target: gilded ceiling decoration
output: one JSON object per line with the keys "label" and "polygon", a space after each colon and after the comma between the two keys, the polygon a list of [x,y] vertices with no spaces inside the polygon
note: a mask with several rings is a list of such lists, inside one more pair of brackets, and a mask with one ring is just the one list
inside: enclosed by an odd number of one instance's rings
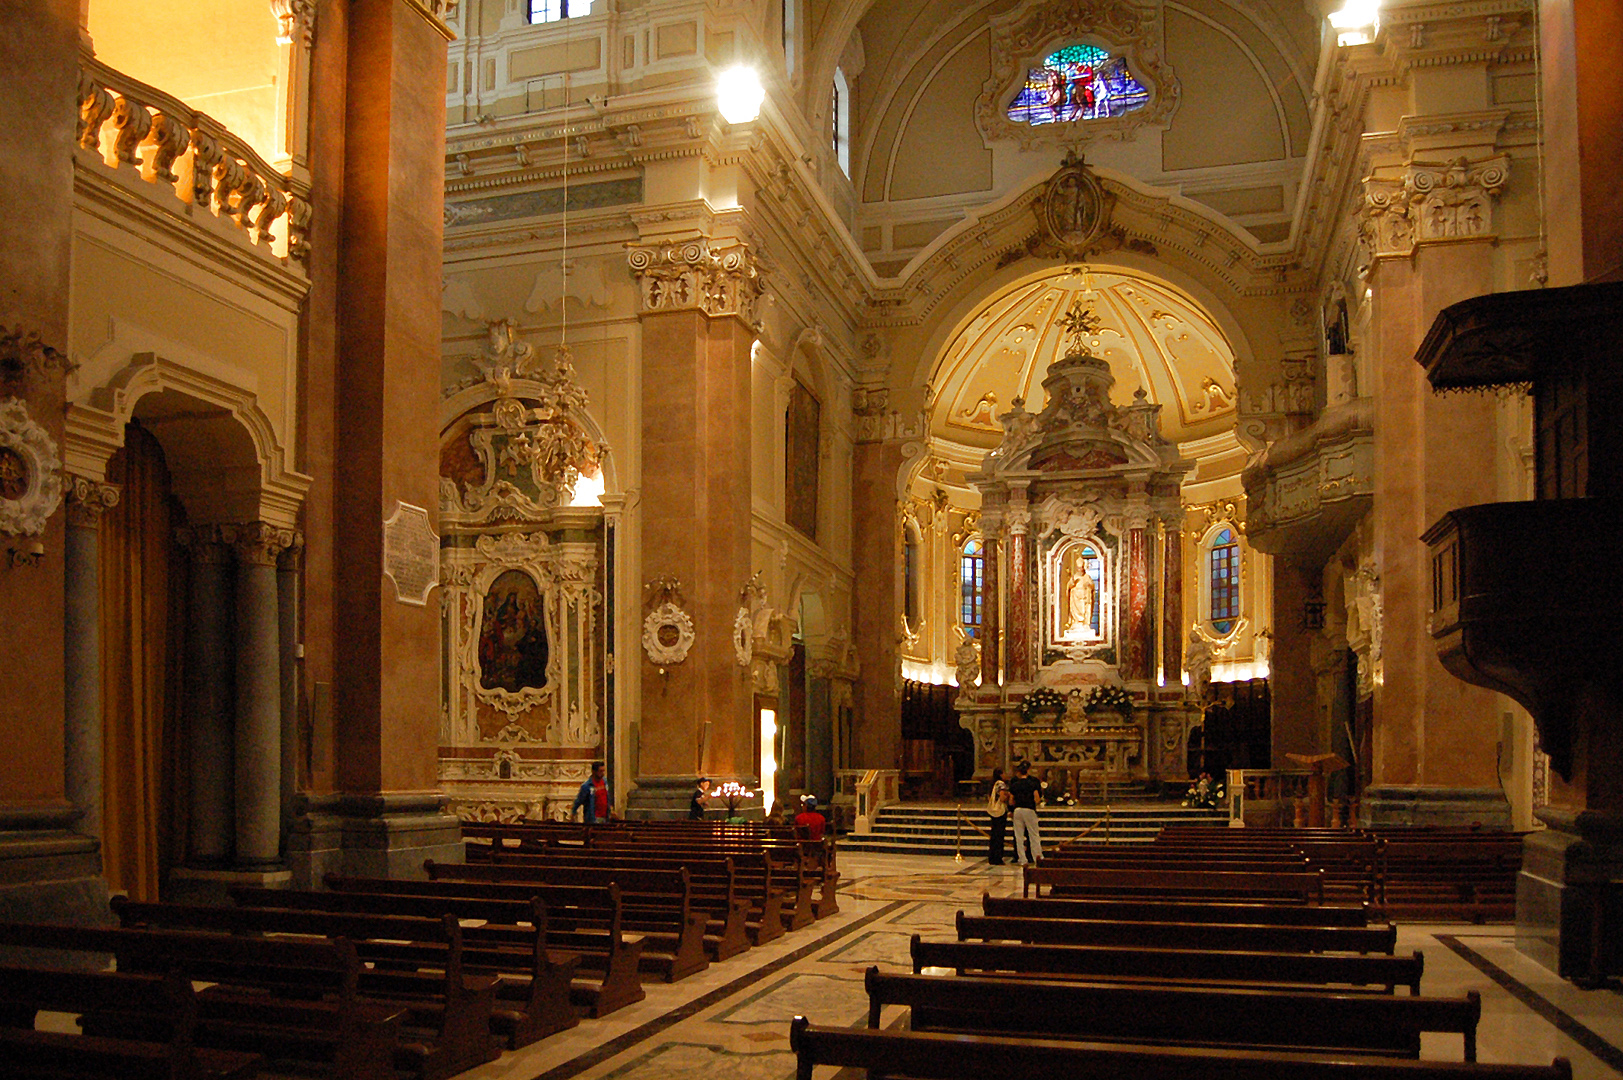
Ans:
{"label": "gilded ceiling decoration", "polygon": [[1041,411],[1045,370],[1064,351],[1064,313],[1078,300],[1095,314],[1099,325],[1085,343],[1092,352],[1109,363],[1115,382],[1110,395],[1115,404],[1128,405],[1141,387],[1151,403],[1163,405],[1161,420],[1164,437],[1175,442],[1215,435],[1234,425],[1234,353],[1226,337],[1197,303],[1168,284],[1112,270],[1071,267],[1014,286],[987,303],[973,315],[949,347],[933,382],[938,391],[932,425],[934,436],[973,447],[993,448],[1002,434],[997,420],[1019,396],[1031,412]]}

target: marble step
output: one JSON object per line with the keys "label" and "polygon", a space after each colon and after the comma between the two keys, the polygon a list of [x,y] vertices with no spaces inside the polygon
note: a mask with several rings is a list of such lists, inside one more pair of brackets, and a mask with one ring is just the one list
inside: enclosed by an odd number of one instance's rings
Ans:
{"label": "marble step", "polygon": [[[1040,829],[1050,843],[1069,840],[1092,828],[1082,842],[1095,843],[1147,842],[1153,840],[1166,822],[1208,821],[1219,827],[1227,817],[1220,811],[1188,808],[1162,801],[1159,805],[1110,807],[1108,841],[1104,807],[1046,807],[1038,811]],[[849,834],[841,838],[840,847],[851,850],[927,854],[951,854],[959,843],[956,810],[952,806],[890,806],[881,810],[870,834]],[[965,852],[976,851],[984,847],[985,839],[966,823],[961,833]],[[965,819],[985,828],[986,819],[979,806],[964,806]]]}

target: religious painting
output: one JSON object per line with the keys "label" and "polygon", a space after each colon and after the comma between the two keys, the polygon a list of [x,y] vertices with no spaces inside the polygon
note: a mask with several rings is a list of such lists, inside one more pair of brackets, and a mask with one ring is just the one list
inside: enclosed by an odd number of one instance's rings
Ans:
{"label": "religious painting", "polygon": [[8,447],[0,447],[0,498],[11,500],[21,500],[28,492],[30,477],[28,463],[21,454]]}
{"label": "religious painting", "polygon": [[1063,47],[1046,57],[1040,67],[1029,69],[1025,85],[1006,110],[1008,119],[1033,125],[1113,118],[1143,107],[1149,100],[1149,90],[1133,76],[1123,56],[1113,56],[1106,50],[1095,46],[1077,44]]}
{"label": "religious painting", "polygon": [[478,647],[480,685],[487,690],[504,690],[512,693],[546,687],[549,649],[543,598],[534,577],[521,570],[508,570],[496,577],[485,594]]}
{"label": "religious painting", "polygon": [[1092,544],[1081,544],[1073,547],[1065,559],[1058,603],[1062,641],[1095,640],[1101,638],[1101,598],[1103,594],[1103,562],[1097,549]]}
{"label": "religious painting", "polygon": [[786,522],[810,539],[817,539],[820,451],[820,401],[796,378],[790,390],[786,421],[786,473],[785,482],[786,504]]}

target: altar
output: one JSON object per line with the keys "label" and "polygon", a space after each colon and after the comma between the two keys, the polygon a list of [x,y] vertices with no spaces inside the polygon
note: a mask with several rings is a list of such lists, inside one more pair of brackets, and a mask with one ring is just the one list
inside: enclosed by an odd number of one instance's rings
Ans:
{"label": "altar", "polygon": [[978,679],[961,681],[957,707],[961,724],[975,735],[977,777],[1025,759],[1054,787],[1074,793],[1093,781],[1179,783],[1187,778],[1188,731],[1200,722],[1201,709],[1183,679],[1183,479],[1193,466],[1160,432],[1160,405],[1149,403],[1142,389],[1125,405],[1111,401],[1111,366],[1096,354],[1098,321],[1079,300],[1062,320],[1069,337],[1066,354],[1049,366],[1043,385],[1047,400],[1040,413],[1028,412],[1018,397],[1000,418],[1003,440],[969,479],[982,494],[981,527],[986,558],[986,622],[979,641]]}

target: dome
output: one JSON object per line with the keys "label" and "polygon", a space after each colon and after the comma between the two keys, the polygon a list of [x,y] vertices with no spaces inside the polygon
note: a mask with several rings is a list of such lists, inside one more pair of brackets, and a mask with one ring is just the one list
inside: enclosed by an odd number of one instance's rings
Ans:
{"label": "dome", "polygon": [[937,391],[931,432],[935,438],[975,449],[994,449],[1003,433],[996,416],[1009,410],[1015,397],[1022,397],[1028,410],[1038,413],[1044,406],[1042,385],[1048,366],[1062,355],[1065,343],[1060,320],[1075,299],[1083,301],[1101,321],[1098,332],[1087,341],[1091,352],[1108,363],[1114,380],[1109,396],[1116,405],[1128,405],[1141,387],[1151,403],[1161,404],[1161,434],[1172,443],[1213,436],[1234,427],[1234,351],[1225,336],[1197,302],[1170,285],[1121,271],[1071,267],[1017,284],[987,302],[969,318],[949,347],[933,381]]}

